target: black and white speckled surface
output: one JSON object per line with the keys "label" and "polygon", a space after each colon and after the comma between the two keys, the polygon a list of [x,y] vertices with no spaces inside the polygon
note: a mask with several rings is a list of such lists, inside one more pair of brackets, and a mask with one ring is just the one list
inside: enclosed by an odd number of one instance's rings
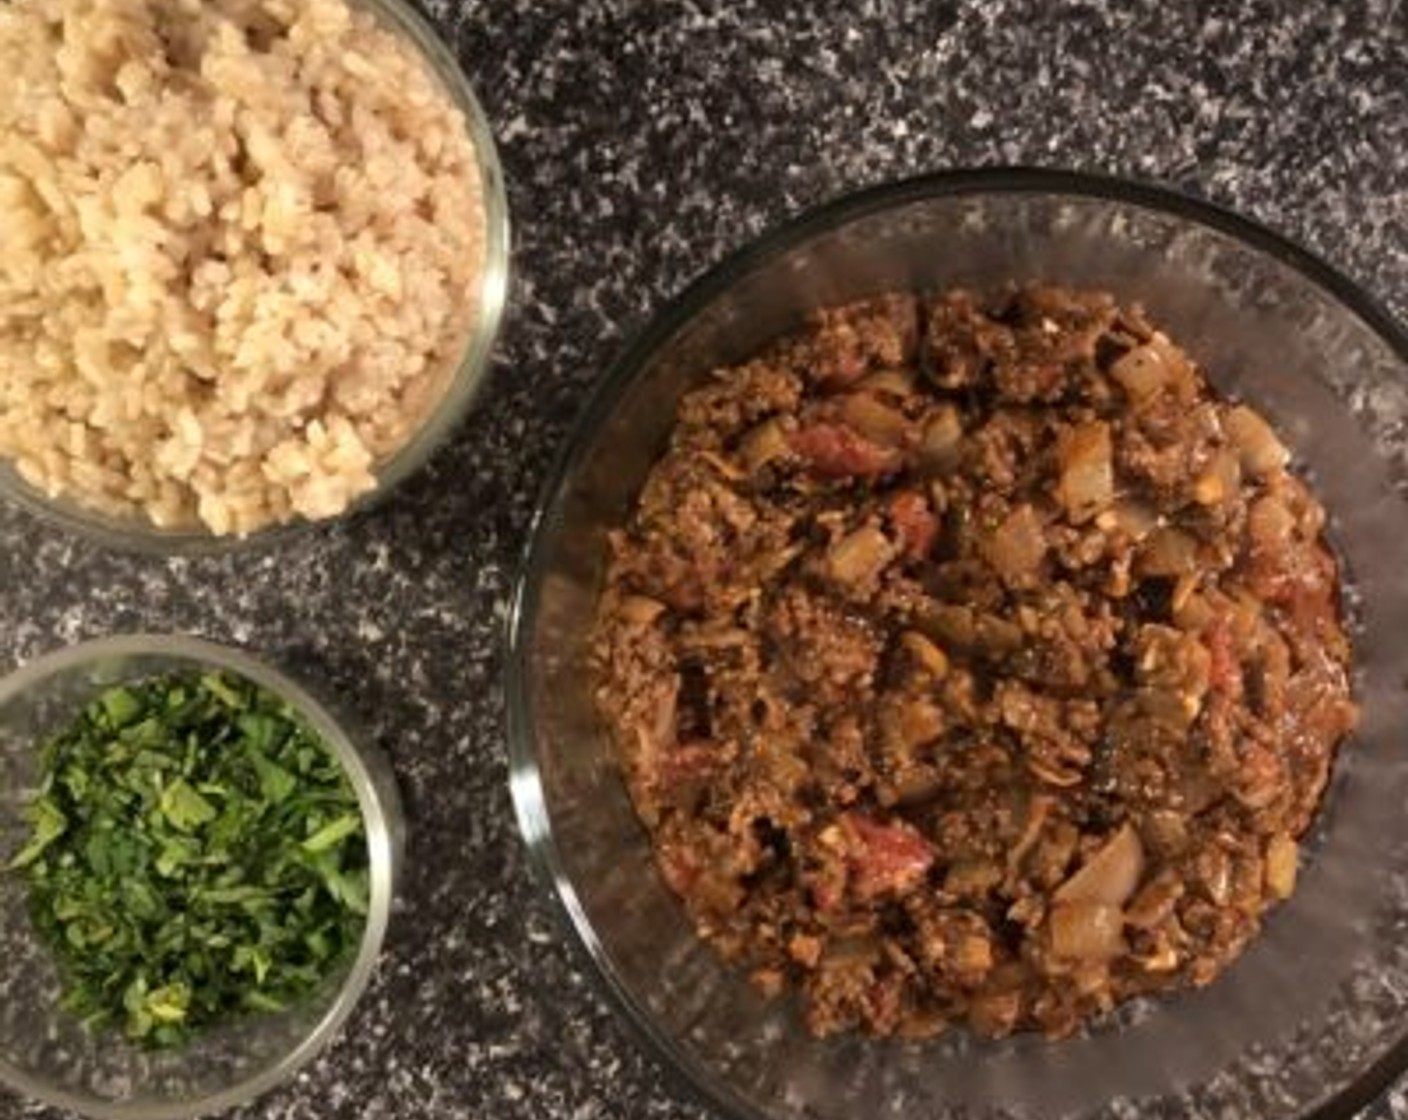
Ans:
{"label": "black and white speckled surface", "polygon": [[[845,189],[916,171],[960,165],[1026,163],[1104,170],[1167,183],[1236,208],[1306,243],[1376,293],[1400,319],[1408,316],[1408,11],[1402,0],[1359,0],[1333,5],[1294,0],[862,0],[836,8],[761,0],[429,0],[425,5],[463,59],[499,134],[516,228],[516,281],[508,326],[482,407],[433,466],[374,512],[257,555],[185,562],[113,556],[0,511],[0,669],[66,642],[133,628],[198,632],[285,658],[338,688],[376,731],[399,771],[412,828],[409,873],[381,972],[338,1045],[291,1084],[238,1114],[253,1120],[449,1120],[476,1117],[588,1120],[701,1117],[638,1052],[581,972],[526,868],[507,797],[498,679],[500,621],[535,494],[582,397],[623,339],[690,278],[772,222]],[[0,1116],[38,1120],[56,1115],[0,1093]],[[1367,1115],[1408,1119],[1408,1082]]]}

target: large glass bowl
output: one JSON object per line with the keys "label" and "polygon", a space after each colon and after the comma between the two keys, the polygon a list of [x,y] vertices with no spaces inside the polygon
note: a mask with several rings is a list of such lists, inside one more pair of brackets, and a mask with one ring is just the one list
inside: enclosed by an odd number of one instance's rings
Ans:
{"label": "large glass bowl", "polygon": [[[510,241],[509,214],[504,180],[490,123],[454,54],[409,0],[346,0],[351,7],[371,13],[383,27],[399,35],[418,53],[462,115],[476,156],[482,196],[483,252],[482,272],[472,298],[477,308],[474,324],[436,402],[409,440],[396,452],[373,466],[377,487],[355,501],[338,517],[345,518],[384,499],[396,486],[420,469],[447,441],[472,407],[488,374],[490,362],[503,319],[509,283]],[[166,554],[205,554],[267,544],[322,523],[301,518],[244,536],[217,536],[200,528],[162,529],[143,518],[111,515],[96,511],[68,497],[52,498],[23,479],[9,460],[0,456],[0,499],[7,499],[45,521],[123,551]]]}
{"label": "large glass bowl", "polygon": [[[667,308],[612,368],[573,435],[543,500],[509,625],[508,696],[513,793],[525,839],[615,1003],[672,1069],[729,1117],[748,1119],[993,1118],[1349,1117],[1408,1065],[1408,696],[1408,338],[1369,298],[1321,262],[1250,221],[1171,193],[1106,179],[1028,170],[943,174],[865,191],[804,215],[737,253]],[[896,288],[984,285],[1031,278],[1109,289],[1124,301],[1140,301],[1207,369],[1216,385],[1253,403],[1276,423],[1333,516],[1331,532],[1351,580],[1362,724],[1345,751],[1308,848],[1296,896],[1274,912],[1250,950],[1208,989],[1127,1006],[1078,1038],[1053,1044],[1028,1036],[991,1043],[956,1032],[925,1043],[807,1037],[789,1001],[767,1002],[695,937],[677,901],[661,882],[594,713],[585,647],[603,569],[606,528],[621,521],[666,438],[677,397],[712,367],[744,357],[814,308]]]}
{"label": "large glass bowl", "polygon": [[304,1003],[277,1014],[251,1016],[203,1035],[181,1050],[154,1053],[136,1049],[110,1034],[86,1032],[74,1018],[58,1010],[59,981],[48,950],[38,938],[29,917],[23,876],[0,874],[0,1080],[22,1094],[101,1120],[187,1120],[241,1104],[293,1075],[331,1041],[368,984],[386,932],[403,841],[403,819],[393,775],[383,755],[321,699],[283,673],[239,651],[190,637],[134,635],[96,640],[41,657],[0,681],[0,854],[17,851],[30,829],[22,813],[38,782],[40,741],[66,725],[83,705],[113,684],[174,671],[217,669],[242,677],[288,700],[339,761],[356,791],[365,824],[370,874],[368,917],[357,952]]}

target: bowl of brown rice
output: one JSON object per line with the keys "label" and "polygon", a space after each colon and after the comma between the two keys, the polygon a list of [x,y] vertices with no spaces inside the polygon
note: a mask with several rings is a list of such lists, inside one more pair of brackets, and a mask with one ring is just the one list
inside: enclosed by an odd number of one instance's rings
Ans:
{"label": "bowl of brown rice", "polygon": [[180,552],[228,548],[343,516],[383,495],[426,462],[468,411],[485,377],[504,307],[508,269],[508,217],[501,172],[488,121],[455,57],[404,0],[18,0],[0,9],[0,377],[0,494],[47,520],[117,547]]}

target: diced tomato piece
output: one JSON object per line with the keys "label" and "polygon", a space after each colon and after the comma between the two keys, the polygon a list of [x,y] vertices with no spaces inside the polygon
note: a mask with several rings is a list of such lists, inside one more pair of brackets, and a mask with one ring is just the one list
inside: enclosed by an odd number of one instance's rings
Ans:
{"label": "diced tomato piece", "polygon": [[806,877],[806,885],[817,909],[824,913],[835,911],[840,905],[844,896],[847,879],[846,865],[839,863],[829,864]]}
{"label": "diced tomato piece", "polygon": [[1250,585],[1252,590],[1266,601],[1285,606],[1294,606],[1296,600],[1304,597],[1332,599],[1337,573],[1333,558],[1322,547],[1311,545],[1274,551],[1253,549]]}
{"label": "diced tomato piece", "polygon": [[658,862],[662,876],[667,884],[677,895],[684,896],[688,895],[698,878],[701,870],[697,863],[687,852],[674,848],[665,848],[659,853]]}
{"label": "diced tomato piece", "polygon": [[1275,752],[1264,745],[1251,741],[1245,743],[1242,749],[1241,763],[1237,779],[1236,797],[1246,806],[1254,811],[1265,808],[1288,788],[1283,763]]}
{"label": "diced tomato piece", "polygon": [[1333,559],[1322,549],[1315,547],[1282,557],[1280,567],[1265,565],[1254,571],[1251,589],[1268,602],[1276,605],[1295,630],[1313,640],[1321,640],[1337,626],[1337,612],[1335,594],[1336,569]]}
{"label": "diced tomato piece", "polygon": [[829,478],[871,477],[893,472],[902,465],[903,457],[898,450],[880,445],[862,436],[846,425],[818,422],[791,434],[789,441],[792,450],[803,459],[815,474]]}
{"label": "diced tomato piece", "polygon": [[1219,619],[1211,624],[1204,633],[1204,641],[1210,653],[1209,685],[1212,690],[1230,699],[1241,697],[1243,684],[1242,672],[1231,627],[1227,621]]}
{"label": "diced tomato piece", "polygon": [[865,1008],[872,1027],[882,1033],[892,1031],[897,1024],[900,1016],[903,979],[901,975],[892,973],[874,983],[864,997]]}
{"label": "diced tomato piece", "polygon": [[939,532],[939,524],[926,499],[916,491],[905,491],[896,495],[890,502],[889,514],[906,556],[912,559],[921,559],[929,553]]}
{"label": "diced tomato piece", "polygon": [[1298,696],[1303,727],[1316,738],[1336,740],[1354,729],[1358,722],[1359,712],[1355,705],[1336,689],[1321,684],[1311,689],[1310,694]]}
{"label": "diced tomato piece", "polygon": [[678,744],[662,753],[658,771],[660,784],[667,787],[704,779],[711,775],[726,759],[719,745],[709,740],[697,740]]}
{"label": "diced tomato piece", "polygon": [[868,372],[869,366],[866,356],[856,349],[839,350],[831,356],[824,368],[818,370],[818,379],[828,388],[839,388],[847,386],[859,380]]}
{"label": "diced tomato piece", "polygon": [[858,899],[865,901],[886,893],[905,890],[923,878],[935,859],[935,848],[912,827],[905,823],[881,824],[861,814],[852,812],[843,815],[840,822],[847,838],[852,889]]}

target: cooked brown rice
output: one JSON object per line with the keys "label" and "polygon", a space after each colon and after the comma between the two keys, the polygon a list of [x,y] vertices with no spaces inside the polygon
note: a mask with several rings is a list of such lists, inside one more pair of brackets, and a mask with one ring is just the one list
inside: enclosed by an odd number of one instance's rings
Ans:
{"label": "cooked brown rice", "polygon": [[374,486],[376,465],[406,443],[439,398],[472,330],[485,247],[481,183],[464,119],[418,53],[399,36],[341,0],[17,0],[0,4],[0,451],[35,488],[112,514],[144,516],[157,525],[242,535],[294,517],[333,517]]}

